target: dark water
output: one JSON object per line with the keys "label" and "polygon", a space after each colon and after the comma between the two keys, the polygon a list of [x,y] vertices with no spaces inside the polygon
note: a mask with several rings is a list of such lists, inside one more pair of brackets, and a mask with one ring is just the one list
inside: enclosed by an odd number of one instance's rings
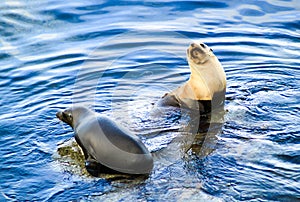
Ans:
{"label": "dark water", "polygon": [[[236,1],[92,1],[66,1],[52,0],[46,1],[2,0],[0,4],[0,146],[0,179],[1,201],[43,200],[56,201],[82,200],[87,201],[296,201],[300,199],[300,120],[299,113],[300,89],[299,72],[300,60],[300,0]],[[69,161],[65,161],[56,153],[62,144],[74,141],[71,129],[59,123],[55,116],[57,111],[69,106],[74,102],[89,105],[97,111],[110,116],[140,135],[147,146],[155,155],[155,168],[147,179],[139,178],[119,179],[106,176],[97,179],[81,173],[81,169]],[[183,134],[176,132],[181,124],[169,117],[153,117],[151,113],[154,103],[164,94],[184,82],[190,74],[184,52],[192,40],[201,40],[212,48],[224,67],[227,77],[226,113],[224,117],[224,125],[209,133],[202,146],[194,144],[195,150],[184,151],[184,138],[172,141]]]}

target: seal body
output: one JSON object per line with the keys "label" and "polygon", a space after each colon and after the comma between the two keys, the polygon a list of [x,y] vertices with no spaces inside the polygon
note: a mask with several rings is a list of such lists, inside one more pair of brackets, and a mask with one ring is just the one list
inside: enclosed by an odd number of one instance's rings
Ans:
{"label": "seal body", "polygon": [[71,126],[75,133],[75,138],[77,142],[82,149],[84,153],[86,161],[86,166],[88,171],[90,165],[99,163],[98,167],[100,166],[114,170],[122,173],[135,174],[146,174],[150,173],[153,167],[153,158],[149,151],[138,137],[114,121],[105,116],[101,116],[83,106],[77,106],[57,113],[57,117]]}
{"label": "seal body", "polygon": [[187,50],[187,58],[191,72],[189,80],[181,86],[169,93],[165,94],[160,102],[160,105],[164,105],[177,106],[190,109],[198,109],[202,112],[209,112],[215,108],[219,108],[224,106],[225,95],[226,89],[226,76],[223,68],[217,57],[214,54],[212,50],[208,46],[203,43],[192,43]]}

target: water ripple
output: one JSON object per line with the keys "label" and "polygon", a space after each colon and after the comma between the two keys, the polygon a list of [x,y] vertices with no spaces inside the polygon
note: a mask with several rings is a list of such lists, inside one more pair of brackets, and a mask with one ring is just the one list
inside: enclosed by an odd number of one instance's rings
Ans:
{"label": "water ripple", "polygon": [[[298,0],[278,1],[260,0],[255,2],[245,1],[191,1],[171,0],[151,2],[147,1],[80,1],[64,2],[57,0],[44,2],[19,0],[13,1],[4,0],[0,4],[0,61],[1,65],[0,74],[0,134],[1,192],[0,199],[9,200],[118,200],[181,201],[185,200],[234,201],[248,200],[261,201],[295,201],[300,198],[299,191],[299,123],[299,74],[299,28],[300,9]],[[102,179],[92,179],[67,172],[53,157],[59,143],[70,139],[73,135],[70,128],[62,126],[55,117],[56,112],[69,106],[74,102],[87,104],[101,113],[112,117],[137,134],[155,154],[155,167],[148,179],[123,181]],[[210,46],[223,65],[227,75],[226,113],[224,126],[216,135],[213,149],[204,159],[191,149],[188,153],[182,152],[183,142],[190,137],[180,131],[187,120],[175,114],[155,114],[155,104],[163,94],[174,89],[187,80],[190,72],[186,59],[186,49],[193,40],[200,40]],[[207,140],[203,148],[211,146]],[[159,153],[167,148],[166,152]]]}

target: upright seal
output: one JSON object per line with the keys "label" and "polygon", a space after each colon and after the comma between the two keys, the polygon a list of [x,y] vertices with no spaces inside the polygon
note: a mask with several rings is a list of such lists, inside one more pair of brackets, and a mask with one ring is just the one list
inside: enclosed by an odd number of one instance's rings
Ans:
{"label": "upright seal", "polygon": [[168,105],[182,107],[191,109],[198,108],[202,112],[210,112],[212,109],[217,108],[224,106],[225,95],[226,89],[226,76],[223,68],[217,57],[214,54],[212,50],[208,46],[203,43],[192,43],[187,50],[187,58],[191,73],[189,79],[186,83],[169,93],[165,94],[160,102],[161,105]]}
{"label": "upright seal", "polygon": [[82,149],[85,156],[87,170],[89,171],[88,167],[92,164],[98,163],[104,167],[123,173],[134,174],[149,174],[153,167],[153,159],[151,154],[139,138],[135,135],[107,117],[98,115],[94,112],[83,106],[77,106],[55,114],[59,119],[72,127],[75,133],[75,137],[76,141]]}

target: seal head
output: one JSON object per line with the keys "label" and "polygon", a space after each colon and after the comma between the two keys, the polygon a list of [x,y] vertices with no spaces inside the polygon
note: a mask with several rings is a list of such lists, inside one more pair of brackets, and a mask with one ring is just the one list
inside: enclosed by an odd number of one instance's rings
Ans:
{"label": "seal head", "polygon": [[203,43],[198,44],[193,42],[187,50],[187,56],[189,63],[192,61],[196,64],[202,64],[206,62],[209,59],[210,51],[212,51],[212,49],[209,49],[208,46]]}

